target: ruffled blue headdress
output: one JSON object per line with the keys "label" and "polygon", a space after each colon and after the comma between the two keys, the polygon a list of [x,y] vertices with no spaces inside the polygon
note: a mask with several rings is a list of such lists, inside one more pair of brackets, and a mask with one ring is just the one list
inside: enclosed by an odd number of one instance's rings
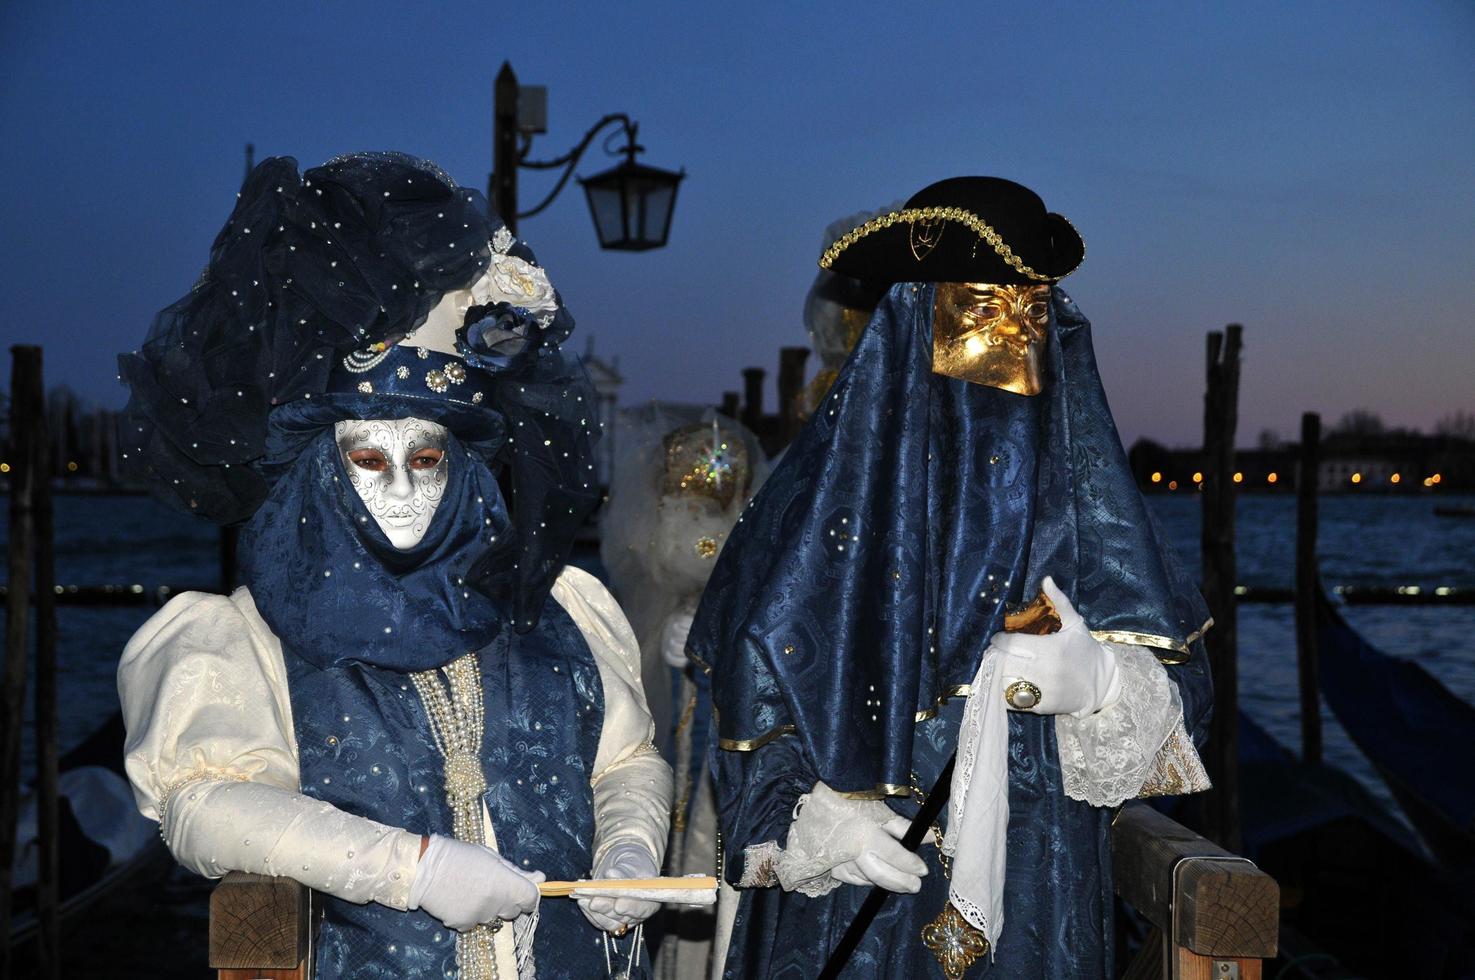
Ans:
{"label": "ruffled blue headdress", "polygon": [[1131,474],[1099,380],[1087,320],[1059,288],[1053,286],[1043,394],[1024,396],[936,374],[931,371],[934,285],[901,282],[889,290],[827,397],[738,523],[717,562],[691,632],[687,649],[710,668],[721,747],[747,751],[781,735],[797,735],[820,780],[848,792],[904,793],[910,781],[913,729],[948,698],[966,693],[988,639],[1002,628],[1004,612],[1037,595],[1047,574],[1067,592],[1097,637],[1152,646],[1168,661],[1184,658],[1209,618],[1201,598],[1156,529]]}
{"label": "ruffled blue headdress", "polygon": [[[314,663],[351,659],[404,669],[430,668],[485,644],[507,623],[522,633],[533,628],[578,527],[598,500],[593,465],[596,398],[578,360],[558,350],[574,322],[526,246],[515,241],[478,193],[458,186],[435,166],[399,153],[349,155],[300,174],[292,158],[267,159],[250,174],[192,292],[159,314],[142,349],[120,357],[120,377],[133,391],[121,427],[126,465],[167,503],[222,524],[249,521],[242,544],[246,578],[266,622]],[[422,543],[407,553],[393,550],[344,478],[331,434],[337,420],[408,417],[437,421],[452,432],[450,484]],[[488,270],[517,282],[510,294],[479,296],[458,336],[456,355],[401,345],[447,292],[469,288]],[[492,473],[504,467],[513,492],[510,515]]]}

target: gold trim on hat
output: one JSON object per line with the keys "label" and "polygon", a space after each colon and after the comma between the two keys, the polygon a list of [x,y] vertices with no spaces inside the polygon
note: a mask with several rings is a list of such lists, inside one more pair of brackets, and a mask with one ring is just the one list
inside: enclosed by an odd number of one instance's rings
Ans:
{"label": "gold trim on hat", "polygon": [[829,270],[841,253],[864,237],[902,222],[912,225],[921,223],[926,226],[941,220],[955,221],[964,225],[989,244],[1004,262],[1026,277],[1041,283],[1052,283],[1063,277],[1043,275],[1027,265],[1008,245],[994,228],[977,215],[963,208],[934,206],[921,208],[905,208],[880,215],[858,226],[839,238],[824,252],[819,261],[820,268]]}

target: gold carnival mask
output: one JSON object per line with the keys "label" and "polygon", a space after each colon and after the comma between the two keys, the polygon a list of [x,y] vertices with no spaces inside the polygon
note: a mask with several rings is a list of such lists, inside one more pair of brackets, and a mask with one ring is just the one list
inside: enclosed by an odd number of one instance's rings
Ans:
{"label": "gold carnival mask", "polygon": [[1049,286],[978,283],[942,282],[935,285],[933,371],[940,374],[1025,395],[1038,395],[1043,389],[1042,371],[1049,312]]}
{"label": "gold carnival mask", "polygon": [[707,497],[715,501],[725,510],[740,491],[745,493],[752,479],[747,448],[742,439],[730,432],[722,430],[715,419],[709,423],[698,423],[682,427],[668,433],[664,440],[665,456],[663,494],[668,496]]}

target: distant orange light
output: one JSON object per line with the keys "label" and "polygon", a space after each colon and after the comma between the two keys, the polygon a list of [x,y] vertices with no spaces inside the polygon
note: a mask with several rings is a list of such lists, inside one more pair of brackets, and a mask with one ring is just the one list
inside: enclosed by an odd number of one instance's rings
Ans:
{"label": "distant orange light", "polygon": [[1440,473],[1435,473],[1430,479],[1432,484],[1436,485],[1440,483],[1442,478]]}
{"label": "distant orange light", "polygon": [[1156,483],[1160,483],[1162,479],[1162,475],[1161,472],[1156,471],[1151,474],[1151,482]]}
{"label": "distant orange light", "polygon": [[1177,490],[1178,486],[1178,482],[1175,480],[1170,480],[1167,488],[1171,491]]}
{"label": "distant orange light", "polygon": [[1203,480],[1203,476],[1202,472],[1195,471],[1192,478],[1194,483],[1201,483]]}
{"label": "distant orange light", "polygon": [[67,470],[70,472],[76,472],[78,469],[78,464],[74,461],[69,461],[67,464]]}
{"label": "distant orange light", "polygon": [[1278,482],[1278,475],[1276,472],[1272,472],[1267,475],[1267,483],[1274,484]]}
{"label": "distant orange light", "polygon": [[9,473],[11,469],[10,465],[7,463],[0,463],[0,473]]}
{"label": "distant orange light", "polygon": [[1397,473],[1393,473],[1390,478],[1390,483],[1397,484],[1401,482],[1401,475]]}
{"label": "distant orange light", "polygon": [[1353,484],[1359,484],[1362,479],[1361,473],[1353,473],[1350,479]]}
{"label": "distant orange light", "polygon": [[1243,482],[1243,472],[1235,472],[1233,476],[1233,482],[1238,483]]}
{"label": "distant orange light", "polygon": [[1433,483],[1432,478],[1425,478],[1423,481],[1423,485],[1426,487],[1432,487]]}

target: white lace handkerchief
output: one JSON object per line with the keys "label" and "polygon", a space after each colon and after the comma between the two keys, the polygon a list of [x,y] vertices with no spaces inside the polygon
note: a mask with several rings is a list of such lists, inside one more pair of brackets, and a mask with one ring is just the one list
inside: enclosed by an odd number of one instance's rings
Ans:
{"label": "white lace handkerchief", "polygon": [[942,850],[952,858],[949,901],[968,922],[983,933],[993,951],[1002,929],[1006,842],[1009,814],[1008,797],[1008,709],[1002,694],[1003,676],[998,667],[1001,657],[991,645],[984,653],[964,709],[951,788],[949,823]]}

